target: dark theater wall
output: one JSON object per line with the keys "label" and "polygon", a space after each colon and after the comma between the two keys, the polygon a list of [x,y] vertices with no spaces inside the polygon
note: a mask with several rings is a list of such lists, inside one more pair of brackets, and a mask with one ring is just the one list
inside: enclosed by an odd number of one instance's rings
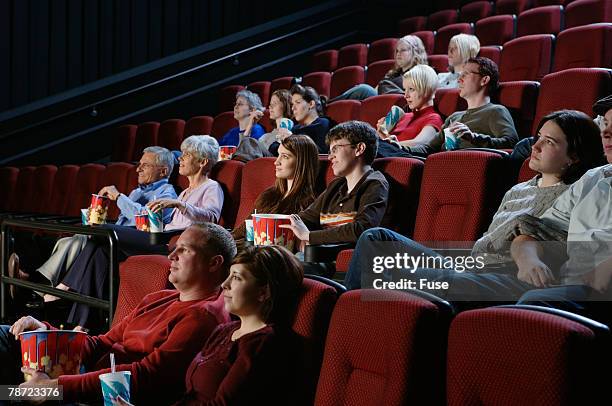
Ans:
{"label": "dark theater wall", "polygon": [[255,2],[251,0],[0,0],[0,112],[30,103],[34,101],[161,58],[250,27],[324,2],[315,0]]}

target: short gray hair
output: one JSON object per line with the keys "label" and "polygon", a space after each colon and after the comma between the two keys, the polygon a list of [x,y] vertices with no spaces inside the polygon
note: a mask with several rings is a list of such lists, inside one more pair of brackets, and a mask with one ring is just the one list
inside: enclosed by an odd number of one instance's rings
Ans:
{"label": "short gray hair", "polygon": [[216,139],[208,135],[193,135],[183,140],[181,146],[181,150],[183,153],[188,152],[192,154],[198,160],[208,159],[208,171],[217,163],[219,156],[219,145]]}
{"label": "short gray hair", "polygon": [[173,170],[174,166],[175,158],[171,151],[163,147],[157,146],[152,146],[144,149],[142,153],[152,153],[156,155],[155,164],[159,166],[164,166],[167,168],[167,172],[166,179],[170,176]]}
{"label": "short gray hair", "polygon": [[260,99],[259,95],[248,90],[242,90],[236,93],[236,101],[240,97],[244,98],[249,106],[250,110],[257,110],[263,112],[265,109]]}

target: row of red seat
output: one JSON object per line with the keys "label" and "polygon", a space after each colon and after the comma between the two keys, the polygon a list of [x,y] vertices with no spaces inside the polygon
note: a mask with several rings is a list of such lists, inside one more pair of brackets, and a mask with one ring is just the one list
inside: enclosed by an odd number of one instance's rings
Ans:
{"label": "row of red seat", "polygon": [[[455,317],[449,304],[434,297],[420,292],[408,293],[389,291],[359,290],[346,293],[319,280],[305,278],[292,328],[302,340],[304,388],[311,393],[304,404],[324,405],[403,405],[408,403],[438,405],[493,404],[588,404],[593,400],[602,401],[605,387],[596,375],[600,370],[595,364],[606,365],[605,349],[609,344],[609,329],[599,323],[564,312],[531,306],[496,307],[462,312]],[[168,287],[169,260],[161,256],[137,256],[128,258],[120,267],[120,286],[117,311],[113,323],[118,322],[134,308],[146,294]]]}

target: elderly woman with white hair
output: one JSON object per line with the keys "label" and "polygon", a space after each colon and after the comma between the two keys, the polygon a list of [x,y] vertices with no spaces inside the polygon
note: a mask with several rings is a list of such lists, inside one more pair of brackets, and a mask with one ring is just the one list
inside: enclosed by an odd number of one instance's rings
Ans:
{"label": "elderly woman with white hair", "polygon": [[220,184],[208,177],[210,171],[218,160],[219,150],[219,145],[215,139],[207,135],[194,135],[185,139],[181,145],[181,155],[179,159],[179,174],[188,178],[189,186],[175,199],[160,199],[149,202],[147,206],[154,211],[170,208],[174,208],[170,222],[164,229],[168,231],[186,228],[195,222],[219,222],[224,196]]}
{"label": "elderly woman with white hair", "polygon": [[391,112],[386,116],[393,116],[397,112],[395,116],[396,121],[395,125],[386,117],[381,118],[377,124],[378,135],[388,143],[381,143],[379,150],[379,156],[396,156],[404,154],[411,154],[418,155],[418,152],[436,141],[436,137],[442,126],[443,122],[439,114],[434,110],[433,103],[435,92],[438,87],[437,75],[429,65],[417,65],[403,75],[404,95],[410,112],[404,114],[397,106],[393,107]]}
{"label": "elderly woman with white hair", "polygon": [[258,95],[248,90],[241,90],[236,95],[236,102],[234,106],[234,117],[238,122],[238,126],[231,129],[220,140],[219,145],[230,145],[237,146],[243,139],[251,137],[251,138],[258,139],[265,133],[265,129],[261,125],[257,123],[261,118],[265,109]]}
{"label": "elderly woman with white hair", "polygon": [[457,88],[459,76],[464,69],[465,65],[469,59],[477,56],[480,50],[480,43],[477,37],[473,35],[461,33],[453,36],[449,42],[448,51],[448,72],[443,72],[438,74],[439,88]]}

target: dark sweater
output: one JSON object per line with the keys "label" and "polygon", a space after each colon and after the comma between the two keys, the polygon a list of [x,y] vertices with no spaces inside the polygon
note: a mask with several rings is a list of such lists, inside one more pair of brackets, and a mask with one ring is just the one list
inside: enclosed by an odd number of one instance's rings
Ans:
{"label": "dark sweater", "polygon": [[370,228],[379,226],[384,216],[387,205],[389,186],[383,174],[379,171],[369,170],[348,194],[347,180],[343,177],[333,180],[323,193],[306,209],[298,214],[310,231],[310,244],[317,244],[351,242],[356,242],[362,232]]}

